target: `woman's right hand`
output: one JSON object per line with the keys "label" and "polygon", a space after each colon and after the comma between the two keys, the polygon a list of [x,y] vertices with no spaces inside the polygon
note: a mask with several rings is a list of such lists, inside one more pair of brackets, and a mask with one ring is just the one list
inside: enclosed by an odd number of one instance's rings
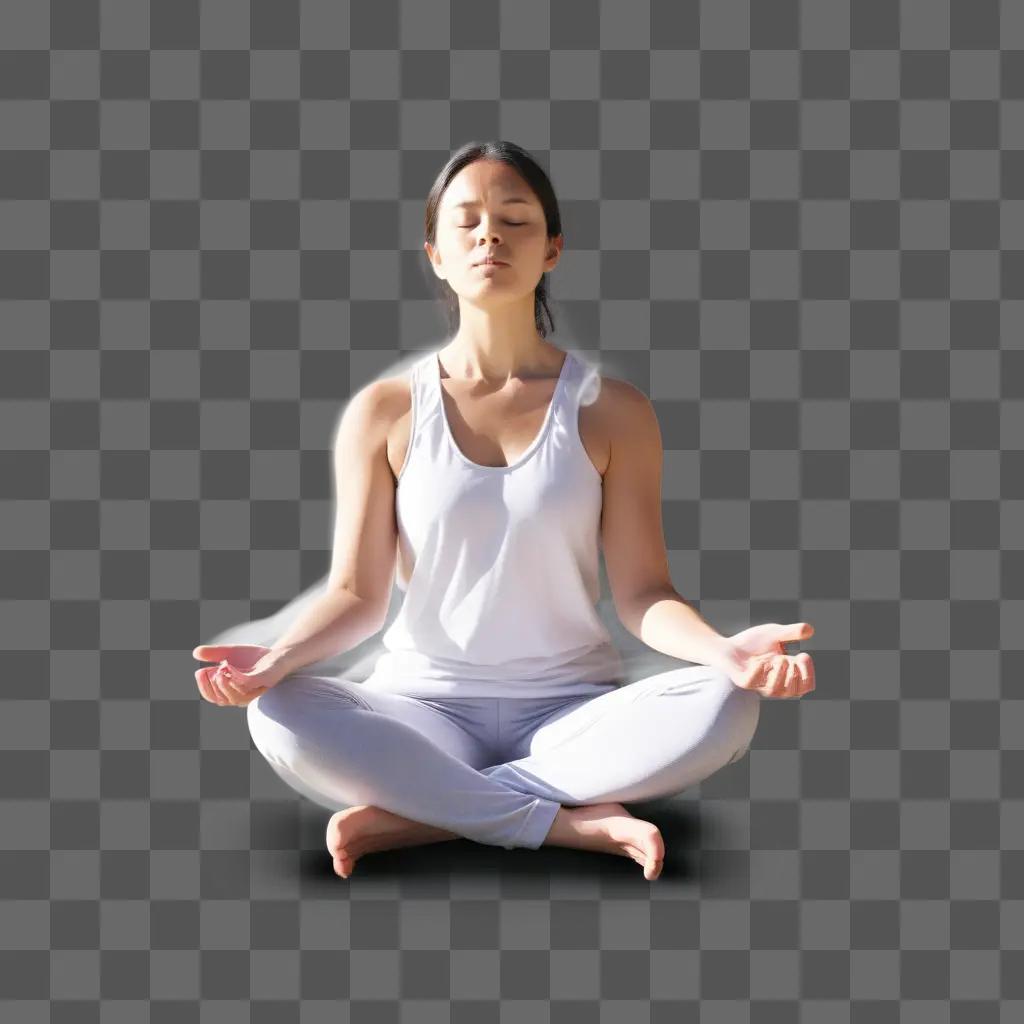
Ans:
{"label": "woman's right hand", "polygon": [[215,665],[202,667],[194,673],[200,694],[211,703],[223,706],[246,706],[281,680],[286,674],[280,663],[278,654],[266,646],[247,644],[225,644],[221,645],[200,645],[193,650],[193,656],[199,660],[219,662]]}

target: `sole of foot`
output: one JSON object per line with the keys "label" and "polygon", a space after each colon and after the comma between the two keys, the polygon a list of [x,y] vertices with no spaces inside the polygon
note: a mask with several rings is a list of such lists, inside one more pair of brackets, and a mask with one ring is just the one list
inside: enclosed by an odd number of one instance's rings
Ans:
{"label": "sole of foot", "polygon": [[654,881],[661,874],[665,852],[664,840],[656,824],[634,817],[621,803],[608,802],[600,804],[565,808],[568,826],[571,832],[570,842],[561,842],[560,845],[574,845],[629,857],[644,867],[644,879]]}
{"label": "sole of foot", "polygon": [[328,821],[326,832],[326,845],[332,857],[335,873],[344,878],[350,877],[359,858],[366,853],[434,842],[455,838],[454,833],[406,818],[372,805],[357,805],[335,812]]}

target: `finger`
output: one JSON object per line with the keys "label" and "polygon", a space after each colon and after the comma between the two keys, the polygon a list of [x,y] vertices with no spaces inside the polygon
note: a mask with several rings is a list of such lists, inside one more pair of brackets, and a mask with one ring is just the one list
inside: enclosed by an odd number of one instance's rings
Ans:
{"label": "finger", "polygon": [[747,688],[763,693],[766,685],[769,662],[767,658],[757,658],[747,663],[747,671],[746,680]]}
{"label": "finger", "polygon": [[799,675],[795,669],[792,659],[786,655],[780,674],[780,697],[787,699],[797,696],[797,691],[799,683]]}
{"label": "finger", "polygon": [[234,702],[234,697],[231,691],[227,686],[225,681],[219,669],[215,668],[208,669],[209,677],[220,698],[220,702],[224,704],[230,704]]}
{"label": "finger", "polygon": [[222,672],[222,686],[231,694],[233,704],[242,705],[249,703],[268,689],[268,687],[260,685],[258,676],[251,676],[245,673],[241,673],[236,669],[229,668],[226,672],[226,680]]}
{"label": "finger", "polygon": [[235,706],[244,707],[261,695],[268,688],[249,685],[246,689],[242,689],[237,682],[233,683],[229,680],[225,680],[222,675],[220,682],[222,687],[229,695],[229,703]]}
{"label": "finger", "polygon": [[799,670],[792,657],[787,657],[787,669],[786,692],[785,697],[793,699],[798,698],[801,694],[801,678]]}
{"label": "finger", "polygon": [[777,687],[779,667],[778,659],[774,657],[766,664],[765,672],[764,689],[765,695],[772,698],[776,697],[778,691]]}
{"label": "finger", "polygon": [[790,665],[788,656],[783,655],[777,661],[777,672],[775,678],[775,687],[773,696],[781,699],[787,697],[788,693],[790,672]]}
{"label": "finger", "polygon": [[196,678],[200,683],[203,694],[205,698],[215,705],[219,705],[224,703],[224,696],[213,680],[211,671],[208,667],[200,669],[196,672]]}
{"label": "finger", "polygon": [[753,659],[747,663],[739,685],[746,689],[761,691],[764,685],[766,665],[767,663],[765,659]]}
{"label": "finger", "polygon": [[778,699],[784,695],[783,691],[786,671],[784,656],[773,660],[770,677],[771,681],[771,688],[770,697]]}
{"label": "finger", "polygon": [[244,694],[238,683],[238,675],[229,667],[218,669],[216,677],[221,690],[228,696],[229,702],[233,704],[238,703]]}
{"label": "finger", "polygon": [[808,669],[805,661],[798,658],[794,662],[794,669],[798,677],[797,690],[797,696],[802,696],[811,689]]}
{"label": "finger", "polygon": [[231,702],[229,696],[224,689],[216,677],[214,669],[208,667],[200,670],[202,672],[208,688],[212,696],[212,702],[218,705],[225,705]]}
{"label": "finger", "polygon": [[229,665],[220,670],[220,681],[227,691],[236,697],[243,697],[252,689],[253,683],[246,673],[234,669]]}
{"label": "finger", "polygon": [[195,671],[194,675],[201,695],[204,699],[214,704],[218,703],[218,698],[207,677],[207,673],[206,669],[200,669]]}
{"label": "finger", "polygon": [[806,652],[802,652],[795,660],[801,674],[801,694],[811,692],[815,687],[814,669],[812,660]]}
{"label": "finger", "polygon": [[790,659],[790,671],[791,697],[798,698],[803,695],[804,689],[804,678],[802,665],[795,657]]}

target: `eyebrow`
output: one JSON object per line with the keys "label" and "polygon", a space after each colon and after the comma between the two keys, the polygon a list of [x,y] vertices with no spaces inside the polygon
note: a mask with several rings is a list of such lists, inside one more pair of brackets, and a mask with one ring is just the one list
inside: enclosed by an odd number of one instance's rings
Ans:
{"label": "eyebrow", "polygon": [[[479,201],[467,200],[452,205],[452,209],[457,209],[465,207],[470,207],[479,205]],[[514,197],[503,200],[503,204],[518,203],[529,204],[530,200],[520,197]]]}

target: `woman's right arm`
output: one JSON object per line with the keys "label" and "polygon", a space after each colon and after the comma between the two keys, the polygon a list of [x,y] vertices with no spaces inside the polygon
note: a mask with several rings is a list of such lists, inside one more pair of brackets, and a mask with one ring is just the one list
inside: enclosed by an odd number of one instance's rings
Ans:
{"label": "woman's right arm", "polygon": [[393,378],[371,382],[352,397],[343,413],[333,445],[333,463],[335,510],[332,562],[325,591],[270,648],[270,656],[285,676],[307,665],[352,649],[381,628],[389,607],[396,559],[395,479],[388,460],[387,441],[389,430],[403,410],[403,388]]}

